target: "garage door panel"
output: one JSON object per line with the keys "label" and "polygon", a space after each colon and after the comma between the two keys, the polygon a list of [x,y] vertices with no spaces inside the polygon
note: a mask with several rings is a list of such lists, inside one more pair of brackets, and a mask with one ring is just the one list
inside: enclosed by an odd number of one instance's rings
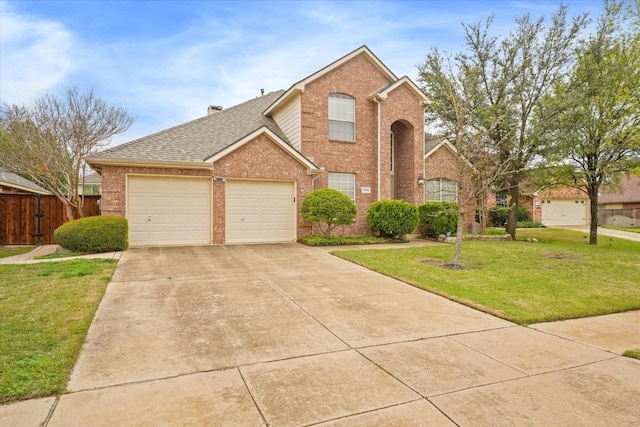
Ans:
{"label": "garage door panel", "polygon": [[131,245],[167,245],[190,244],[210,244],[211,207],[210,209],[211,183],[211,178],[174,177],[130,176],[128,180],[128,200],[129,236]]}
{"label": "garage door panel", "polygon": [[587,221],[587,206],[584,200],[573,200],[552,199],[548,200],[544,200],[541,202],[542,212],[542,223],[547,226],[581,225],[586,225]]}
{"label": "garage door panel", "polygon": [[226,243],[235,243],[288,242],[294,240],[294,183],[290,182],[266,181],[238,181],[228,180],[227,185],[226,232]]}

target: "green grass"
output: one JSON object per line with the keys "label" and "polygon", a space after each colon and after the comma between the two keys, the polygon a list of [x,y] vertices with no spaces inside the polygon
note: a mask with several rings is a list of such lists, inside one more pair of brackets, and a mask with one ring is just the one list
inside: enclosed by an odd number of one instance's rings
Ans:
{"label": "green grass", "polygon": [[640,348],[636,349],[634,349],[628,350],[622,353],[622,356],[638,359],[640,359]]}
{"label": "green grass", "polygon": [[85,255],[85,253],[81,252],[70,252],[68,253],[56,253],[48,255],[40,256],[35,256],[34,258],[35,260],[50,259],[66,258],[71,257]]}
{"label": "green grass", "polygon": [[539,243],[484,241],[468,241],[463,244],[462,258],[467,270],[448,270],[442,265],[451,261],[455,245],[430,246],[417,248],[358,251],[341,250],[332,252],[336,255],[384,274],[481,310],[523,325],[539,322],[606,314],[640,308],[640,280],[638,274],[640,263],[640,243],[617,239],[611,248],[607,239],[602,238],[598,246],[584,244],[583,233],[554,229],[529,229],[518,232],[518,238],[535,237]]}
{"label": "green grass", "polygon": [[32,251],[35,247],[36,246],[15,247],[11,247],[9,248],[5,246],[0,246],[0,258],[3,258],[18,255]]}
{"label": "green grass", "polygon": [[608,226],[604,225],[606,226],[600,226],[603,228],[625,231],[629,232],[640,233],[640,226],[632,227],[618,227]]}
{"label": "green grass", "polygon": [[72,260],[54,263],[40,263],[24,265],[0,265],[0,403],[64,393],[72,369],[98,305],[116,266],[116,260]]}

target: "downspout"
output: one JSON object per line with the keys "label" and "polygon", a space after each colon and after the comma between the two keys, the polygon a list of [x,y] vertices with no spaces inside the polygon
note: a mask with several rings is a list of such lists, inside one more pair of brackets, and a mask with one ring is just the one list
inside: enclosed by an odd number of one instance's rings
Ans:
{"label": "downspout", "polygon": [[377,96],[372,99],[377,105],[377,200],[380,201],[381,199],[381,105],[378,96]]}

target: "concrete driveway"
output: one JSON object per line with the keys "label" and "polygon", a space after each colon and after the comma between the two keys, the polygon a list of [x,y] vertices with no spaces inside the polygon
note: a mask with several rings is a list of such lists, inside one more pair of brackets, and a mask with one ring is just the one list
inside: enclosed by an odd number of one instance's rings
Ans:
{"label": "concrete driveway", "polygon": [[12,405],[1,425],[32,413],[34,425],[47,420],[49,426],[201,425],[256,426],[340,426],[385,425],[499,426],[528,425],[616,426],[640,424],[640,362],[545,332],[518,326],[388,278],[315,249],[295,244],[222,246],[133,249],[125,251],[97,313],[69,383],[70,394]]}

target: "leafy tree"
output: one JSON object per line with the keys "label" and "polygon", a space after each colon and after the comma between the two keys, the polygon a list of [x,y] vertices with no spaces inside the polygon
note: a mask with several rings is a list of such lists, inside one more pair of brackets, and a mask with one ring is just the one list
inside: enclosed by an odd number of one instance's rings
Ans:
{"label": "leafy tree", "polygon": [[317,223],[325,238],[329,238],[333,229],[339,225],[346,225],[351,224],[356,217],[357,211],[355,204],[349,197],[337,190],[328,188],[324,188],[309,192],[304,199],[301,206],[301,215],[303,219]]}
{"label": "leafy tree", "polygon": [[66,88],[62,99],[49,94],[35,100],[33,106],[25,106],[4,104],[0,111],[0,166],[5,169],[28,179],[46,189],[56,196],[64,203],[68,220],[83,216],[83,198],[78,194],[85,157],[105,146],[112,136],[126,131],[134,121],[122,107],[108,105],[91,90],[81,93],[77,86]]}
{"label": "leafy tree", "polygon": [[587,23],[586,15],[575,16],[570,24],[567,18],[567,7],[562,5],[551,17],[549,25],[545,25],[544,17],[533,19],[529,13],[515,19],[516,27],[510,34],[500,37],[491,36],[490,31],[493,17],[472,25],[464,25],[467,50],[463,55],[465,65],[475,70],[480,81],[478,101],[484,103],[484,108],[478,108],[474,123],[486,129],[500,158],[500,163],[508,163],[508,172],[498,187],[510,191],[510,213],[506,231],[515,239],[520,185],[524,178],[524,174],[536,157],[542,154],[536,145],[537,141],[532,135],[532,118],[542,98],[550,89],[554,81],[563,74],[571,59],[572,49],[581,30]]}
{"label": "leafy tree", "polygon": [[[552,154],[550,161],[556,167],[550,168],[557,182],[580,188],[589,196],[591,207],[590,244],[597,244],[597,214],[598,192],[602,184],[619,180],[621,174],[628,173],[640,165],[640,103],[637,98],[640,91],[640,44],[638,20],[631,21],[629,33],[621,33],[620,24],[621,4],[612,2],[606,4],[602,15],[599,19],[596,33],[588,37],[577,51],[577,62],[568,78],[556,81],[552,95],[547,96],[537,118],[541,133],[540,140],[545,142],[545,149]],[[640,2],[635,1],[636,14]]]}

